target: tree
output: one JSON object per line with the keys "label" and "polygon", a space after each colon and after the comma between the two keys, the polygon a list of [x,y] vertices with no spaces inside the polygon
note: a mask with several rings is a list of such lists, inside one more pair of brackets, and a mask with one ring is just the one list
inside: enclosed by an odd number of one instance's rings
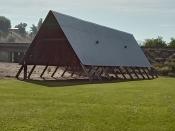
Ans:
{"label": "tree", "polygon": [[36,27],[33,23],[32,27],[30,27],[30,31],[31,31],[30,35],[33,36],[35,36],[38,30],[37,25]]}
{"label": "tree", "polygon": [[39,30],[43,22],[43,20],[44,19],[40,18],[38,23],[37,26],[38,31]]}
{"label": "tree", "polygon": [[171,40],[168,46],[171,47],[175,48],[175,38],[171,38]]}
{"label": "tree", "polygon": [[9,29],[10,27],[11,29],[11,21],[7,18],[3,16],[0,16],[0,32],[5,33],[7,33]]}
{"label": "tree", "polygon": [[165,41],[164,41],[162,37],[158,36],[158,38],[146,39],[144,43],[144,46],[147,47],[166,47],[167,46]]}
{"label": "tree", "polygon": [[37,26],[36,27],[33,23],[32,26],[30,28],[31,33],[29,34],[33,37],[36,35],[40,28],[43,22],[41,17],[38,22]]}
{"label": "tree", "polygon": [[22,23],[21,21],[21,23],[15,26],[15,28],[18,28],[19,32],[20,35],[25,36],[26,36],[27,32],[26,31],[27,24],[26,23]]}

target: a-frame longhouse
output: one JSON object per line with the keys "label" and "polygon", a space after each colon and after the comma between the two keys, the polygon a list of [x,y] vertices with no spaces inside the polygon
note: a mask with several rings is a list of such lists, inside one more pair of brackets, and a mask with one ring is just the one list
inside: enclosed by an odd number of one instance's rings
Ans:
{"label": "a-frame longhouse", "polygon": [[[69,16],[61,14],[56,12],[50,11],[33,41],[20,64],[22,65],[16,76],[18,78],[22,70],[24,70],[24,79],[28,79],[37,65],[42,65],[46,67],[40,76],[42,77],[48,66],[55,66],[55,70],[52,75],[53,78],[58,68],[64,70],[61,76],[59,77],[63,77],[65,72],[68,71],[72,77],[72,75],[80,76],[91,80],[96,79],[100,80],[105,79],[151,79],[158,76],[152,67],[142,51],[138,45],[132,34],[116,30],[85,21]],[[27,73],[27,65],[33,65],[33,68]]]}

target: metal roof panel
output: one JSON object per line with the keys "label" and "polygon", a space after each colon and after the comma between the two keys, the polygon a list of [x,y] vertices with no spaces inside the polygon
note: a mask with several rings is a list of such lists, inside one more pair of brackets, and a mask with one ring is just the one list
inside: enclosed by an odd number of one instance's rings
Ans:
{"label": "metal roof panel", "polygon": [[109,66],[130,66],[145,67],[149,67],[151,66],[149,62],[141,49],[135,39],[133,35],[125,32],[106,27],[82,20],[66,15],[55,12],[52,11],[54,15],[72,47],[83,65]]}

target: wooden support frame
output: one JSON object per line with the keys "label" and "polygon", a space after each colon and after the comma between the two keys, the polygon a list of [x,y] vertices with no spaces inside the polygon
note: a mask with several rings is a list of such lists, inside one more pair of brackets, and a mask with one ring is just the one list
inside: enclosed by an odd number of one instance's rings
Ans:
{"label": "wooden support frame", "polygon": [[128,69],[128,67],[124,67],[124,69],[125,69],[127,73],[133,81],[133,79],[134,79],[132,75],[130,73]]}
{"label": "wooden support frame", "polygon": [[101,68],[101,72],[99,73],[100,77],[103,73],[103,69],[104,68],[100,67]]}
{"label": "wooden support frame", "polygon": [[24,68],[24,80],[28,79],[27,78],[27,65],[25,63]]}
{"label": "wooden support frame", "polygon": [[151,69],[155,77],[158,78],[158,75],[156,70],[152,67],[151,68]]}
{"label": "wooden support frame", "polygon": [[145,71],[145,67],[142,68],[142,69],[146,75],[148,79],[151,79],[147,72]]}
{"label": "wooden support frame", "polygon": [[19,79],[20,74],[22,71],[24,67],[24,65],[21,65],[20,69],[19,70],[16,75],[16,78]]}
{"label": "wooden support frame", "polygon": [[112,69],[114,74],[117,79],[119,78],[118,75],[117,71],[115,71],[116,69],[116,67],[113,67]]}
{"label": "wooden support frame", "polygon": [[71,76],[72,78],[75,72],[75,68],[77,67],[73,67],[72,70]]}
{"label": "wooden support frame", "polygon": [[138,79],[140,79],[139,75],[136,73],[138,72],[136,72],[134,67],[132,67],[130,68],[137,78]]}
{"label": "wooden support frame", "polygon": [[105,68],[107,67],[101,67],[103,68],[103,72],[104,72],[107,79],[110,80],[110,77],[108,73]]}
{"label": "wooden support frame", "polygon": [[61,75],[62,78],[66,72],[67,71],[69,67],[67,65],[66,67],[62,74]]}
{"label": "wooden support frame", "polygon": [[[96,73],[98,80],[102,81],[100,80],[102,80],[101,75],[101,71],[100,73]],[[100,67],[99,65],[97,71],[101,68]]]}
{"label": "wooden support frame", "polygon": [[81,65],[84,71],[89,79],[90,82],[92,82],[92,78],[89,74],[90,70],[92,69],[89,69],[89,71],[87,71],[85,66],[82,64]]}
{"label": "wooden support frame", "polygon": [[139,67],[137,67],[137,71],[138,70],[140,75],[141,75],[143,79],[146,79],[144,75],[142,73]]}
{"label": "wooden support frame", "polygon": [[[95,67],[94,66],[95,70],[92,74],[93,77],[96,73],[96,72],[99,68],[100,67]],[[93,67],[92,66],[92,68],[93,68]]]}
{"label": "wooden support frame", "polygon": [[124,74],[120,68],[121,67],[117,67],[117,68],[122,75],[125,80],[127,80],[126,76]]}
{"label": "wooden support frame", "polygon": [[89,69],[87,72],[90,73],[93,68],[91,65]]}
{"label": "wooden support frame", "polygon": [[151,69],[150,71],[148,67],[146,67],[146,69],[149,73],[149,74],[152,78],[153,80],[154,78],[154,76]]}
{"label": "wooden support frame", "polygon": [[82,76],[83,72],[84,71],[80,71],[79,76],[80,78]]}
{"label": "wooden support frame", "polygon": [[30,77],[34,70],[36,66],[37,65],[34,65],[28,75],[28,79],[30,79]]}
{"label": "wooden support frame", "polygon": [[57,66],[51,76],[52,77],[54,77],[55,74],[59,68],[59,66]]}
{"label": "wooden support frame", "polygon": [[40,76],[42,79],[43,77],[43,76],[48,67],[48,65],[46,66],[45,67],[43,71]]}

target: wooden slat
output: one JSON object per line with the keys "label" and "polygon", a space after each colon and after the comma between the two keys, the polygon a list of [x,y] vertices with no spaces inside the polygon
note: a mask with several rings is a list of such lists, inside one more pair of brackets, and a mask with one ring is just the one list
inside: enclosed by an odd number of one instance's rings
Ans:
{"label": "wooden slat", "polygon": [[153,80],[154,78],[154,76],[151,70],[149,70],[148,66],[146,69],[149,73],[149,74],[152,78]]}
{"label": "wooden slat", "polygon": [[137,78],[138,79],[140,79],[139,76],[135,70],[135,68],[131,67],[131,68],[133,72]]}
{"label": "wooden slat", "polygon": [[140,75],[141,75],[143,79],[146,79],[144,75],[142,73],[139,67],[137,67],[137,71],[138,70]]}
{"label": "wooden slat", "polygon": [[67,66],[61,76],[62,78],[68,69],[68,66]]}
{"label": "wooden slat", "polygon": [[134,79],[130,72],[129,71],[127,67],[124,67],[124,68],[129,76],[130,76],[131,79]]}
{"label": "wooden slat", "polygon": [[120,68],[121,67],[117,67],[117,68],[122,75],[125,80],[128,79],[126,77]]}
{"label": "wooden slat", "polygon": [[34,65],[29,73],[28,78],[29,80],[31,76],[31,75],[33,72],[36,66],[37,65]]}
{"label": "wooden slat", "polygon": [[59,67],[60,66],[57,66],[51,76],[52,77],[54,77],[55,73],[56,73]]}
{"label": "wooden slat", "polygon": [[19,76],[22,71],[24,67],[23,65],[22,65],[16,75],[16,78],[19,79]]}
{"label": "wooden slat", "polygon": [[44,74],[48,67],[49,66],[45,66],[44,70],[43,71],[40,76],[42,78]]}
{"label": "wooden slat", "polygon": [[24,80],[28,79],[27,78],[27,65],[24,65]]}
{"label": "wooden slat", "polygon": [[81,65],[85,73],[89,79],[90,82],[92,82],[92,78],[90,74],[89,76],[89,73],[91,69],[90,69],[88,72],[86,68],[82,63]]}
{"label": "wooden slat", "polygon": [[145,70],[145,68],[142,68],[142,69],[146,75],[148,79],[151,79]]}

